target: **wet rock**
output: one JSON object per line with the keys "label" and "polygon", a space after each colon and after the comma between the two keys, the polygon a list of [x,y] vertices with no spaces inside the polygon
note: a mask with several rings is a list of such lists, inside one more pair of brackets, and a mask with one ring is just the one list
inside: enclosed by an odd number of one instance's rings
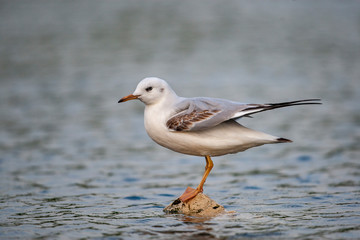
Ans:
{"label": "wet rock", "polygon": [[200,193],[195,197],[186,202],[182,202],[180,199],[176,199],[173,203],[164,208],[164,212],[172,214],[182,214],[191,216],[208,217],[214,217],[221,214],[226,213],[226,211],[224,207],[213,200],[206,195],[202,193]]}

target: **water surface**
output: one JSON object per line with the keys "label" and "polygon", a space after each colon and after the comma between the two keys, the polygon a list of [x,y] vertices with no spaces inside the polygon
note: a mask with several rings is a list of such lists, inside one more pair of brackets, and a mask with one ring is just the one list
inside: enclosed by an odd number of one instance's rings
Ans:
{"label": "water surface", "polygon": [[[360,236],[359,186],[360,182],[360,107],[360,54],[360,4],[356,1],[268,1],[264,2],[242,1],[210,2],[206,5],[199,1],[35,1],[0,1],[0,125],[0,239],[168,239],[176,237],[183,239],[356,239]],[[120,98],[131,93],[142,78],[147,76],[157,76],[167,79],[179,95],[221,97],[244,102],[274,102],[305,98],[323,98],[322,106],[305,106],[259,114],[252,119],[240,120],[243,125],[293,140],[293,144],[279,144],[252,149],[242,153],[214,158],[215,166],[205,185],[205,193],[235,213],[211,219],[201,219],[163,213],[162,209],[180,195],[187,186],[197,186],[206,163],[203,158],[178,154],[162,148],[149,139],[143,127],[143,106],[141,102],[116,103]]]}

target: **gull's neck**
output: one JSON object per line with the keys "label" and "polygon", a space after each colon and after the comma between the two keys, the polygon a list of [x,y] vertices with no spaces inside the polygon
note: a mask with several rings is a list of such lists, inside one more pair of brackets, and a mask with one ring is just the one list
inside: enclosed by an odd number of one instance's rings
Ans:
{"label": "gull's neck", "polygon": [[170,88],[166,89],[166,93],[164,95],[160,100],[155,103],[147,106],[156,106],[160,107],[165,108],[168,106],[173,106],[171,105],[178,103],[181,98],[169,87]]}
{"label": "gull's neck", "polygon": [[170,116],[172,116],[175,112],[174,105],[179,102],[182,98],[177,96],[177,94],[171,89],[167,89],[166,93],[160,100],[153,104],[145,105],[144,120],[145,128],[148,134],[153,140],[157,142],[157,133],[163,131],[167,130],[166,123]]}
{"label": "gull's neck", "polygon": [[173,114],[175,109],[174,106],[184,98],[180,97],[169,87],[164,95],[161,99],[155,103],[146,105],[145,108],[145,119],[148,115],[152,115],[153,118],[160,118],[163,120],[167,118]]}

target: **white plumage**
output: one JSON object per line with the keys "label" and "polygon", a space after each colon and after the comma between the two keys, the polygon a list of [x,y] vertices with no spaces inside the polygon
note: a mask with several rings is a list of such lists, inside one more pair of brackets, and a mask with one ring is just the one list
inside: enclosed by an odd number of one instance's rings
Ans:
{"label": "white plumage", "polygon": [[210,156],[218,156],[243,151],[249,148],[272,143],[292,142],[291,140],[277,137],[247,128],[236,122],[236,119],[256,113],[283,107],[298,105],[313,104],[320,104],[318,99],[311,99],[271,104],[245,104],[223,99],[199,97],[195,98],[187,98],[179,97],[164,80],[154,77],[142,79],[133,93],[119,100],[119,102],[123,102],[134,99],[138,99],[145,104],[145,113],[144,118],[145,128],[149,136],[156,142],[162,146],[174,151],[190,155],[202,156],[206,157],[207,166],[202,181],[194,191],[187,190],[180,198],[183,202],[189,200],[202,190],[203,185],[212,167],[212,162]]}

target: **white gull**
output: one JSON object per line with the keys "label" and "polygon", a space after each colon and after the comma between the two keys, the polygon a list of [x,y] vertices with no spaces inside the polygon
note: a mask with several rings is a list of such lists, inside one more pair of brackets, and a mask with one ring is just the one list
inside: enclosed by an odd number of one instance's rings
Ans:
{"label": "white gull", "polygon": [[319,99],[309,99],[278,103],[258,104],[245,104],[223,99],[202,97],[190,98],[179,97],[165,81],[159,78],[153,77],[149,77],[144,79],[138,84],[134,93],[120,99],[118,102],[124,102],[129,100],[138,99],[145,104],[145,111],[144,118],[145,128],[149,136],[157,143],[162,146],[177,152],[185,154],[205,157],[206,163],[205,171],[201,181],[196,189],[188,187],[179,199],[184,202],[189,200],[197,195],[198,193],[203,191],[203,186],[209,173],[213,167],[212,156],[217,156],[244,151],[250,148],[266,144],[291,142],[291,140],[274,136],[247,128],[235,121],[242,117],[248,117],[255,113],[290,106],[310,104],[321,104]]}

